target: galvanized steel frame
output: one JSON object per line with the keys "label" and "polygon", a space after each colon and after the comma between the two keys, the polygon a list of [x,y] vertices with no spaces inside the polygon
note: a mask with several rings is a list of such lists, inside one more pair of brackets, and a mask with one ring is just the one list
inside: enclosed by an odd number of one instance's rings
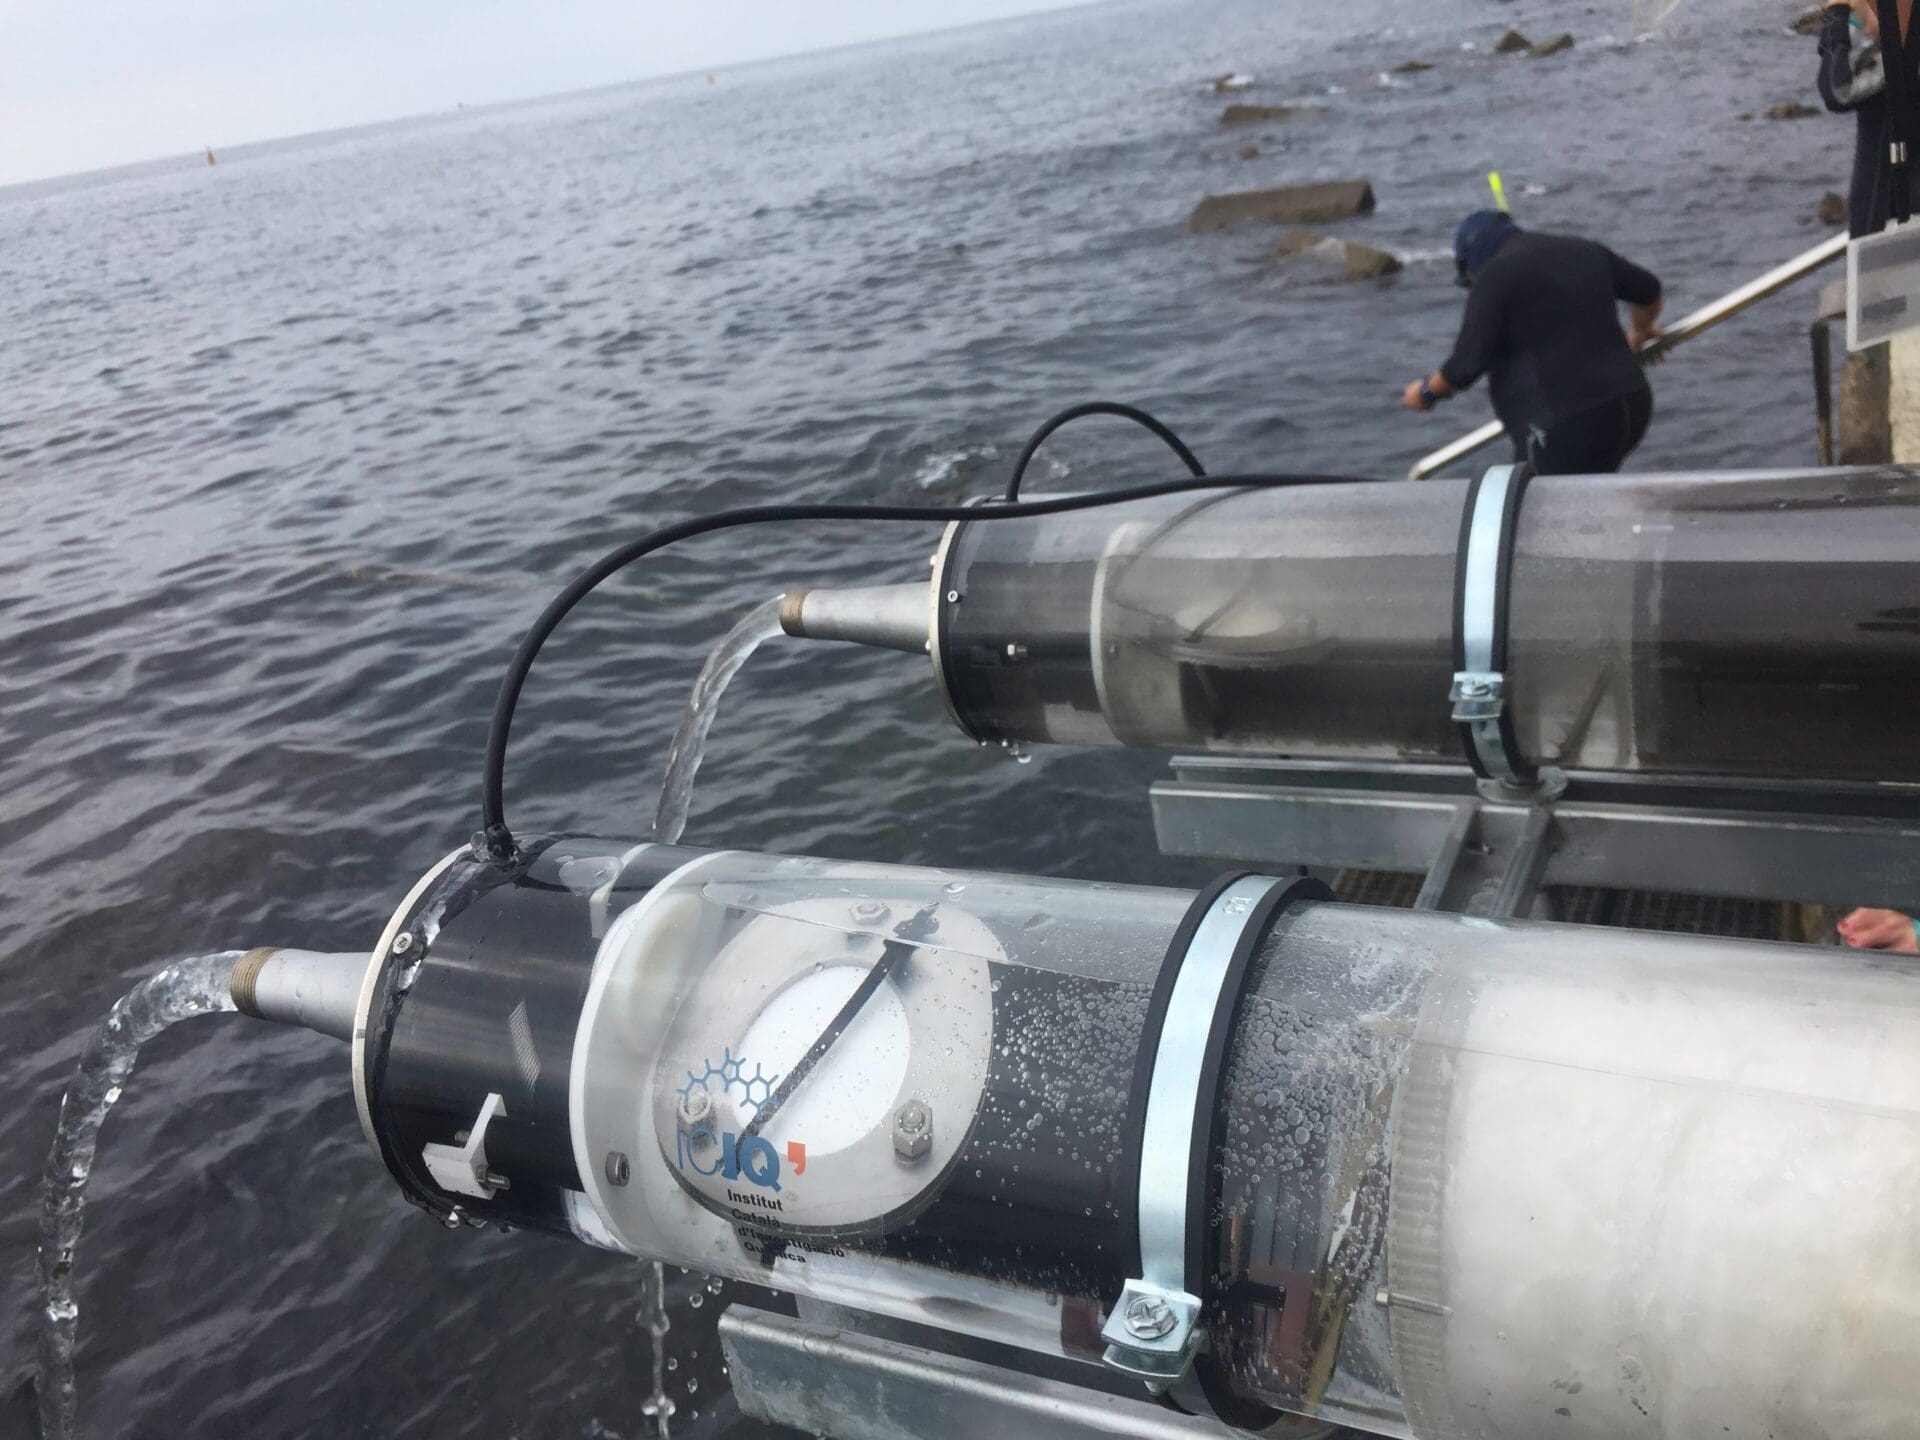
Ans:
{"label": "galvanized steel frame", "polygon": [[1920,903],[1920,786],[1799,784],[1572,772],[1558,797],[1532,799],[1478,783],[1466,767],[1437,765],[1356,765],[1247,757],[1181,756],[1151,792],[1156,834],[1162,852],[1271,865],[1297,864],[1424,874],[1420,907],[1501,915],[1523,914],[1543,886],[1583,885],[1760,900],[1807,901],[1911,908]]}
{"label": "galvanized steel frame", "polygon": [[719,1335],[740,1407],[750,1417],[838,1440],[1020,1440],[1195,1440],[1227,1434],[1218,1423],[1197,1419],[1129,1396],[1042,1375],[947,1348],[934,1349],[868,1329],[866,1316],[857,1330],[735,1305],[720,1318]]}

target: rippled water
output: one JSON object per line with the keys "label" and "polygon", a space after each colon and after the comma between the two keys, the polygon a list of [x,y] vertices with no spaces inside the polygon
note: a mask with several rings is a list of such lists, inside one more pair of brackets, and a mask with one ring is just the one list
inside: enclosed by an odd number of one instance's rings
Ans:
{"label": "rippled water", "polygon": [[[415,876],[475,828],[481,736],[502,665],[545,597],[579,566],[638,529],[743,500],[958,497],[997,485],[1030,426],[1067,402],[1103,395],[1154,409],[1214,468],[1299,466],[1391,474],[1485,414],[1478,398],[1426,419],[1396,409],[1399,387],[1443,356],[1458,310],[1446,239],[1497,164],[1526,222],[1595,232],[1662,271],[1682,309],[1813,243],[1812,204],[1845,175],[1850,125],[1735,119],[1812,93],[1812,42],[1781,32],[1792,5],[1690,0],[1659,41],[1624,46],[1630,3],[1117,4],[859,51],[398,125],[0,192],[0,475],[11,540],[0,574],[0,982],[0,1295],[0,1434],[29,1425],[35,1191],[61,1091],[86,1034],[114,997],[168,956],[272,941],[336,950],[366,946]],[[534,1236],[446,1232],[399,1202],[358,1133],[341,1046],[318,1037],[235,1023],[162,1035],[111,1123],[88,1220],[79,1373],[90,1433],[135,1436],[639,1436],[650,1382],[636,1266]],[[1144,795],[1154,756],[1050,753],[1023,767],[957,739],[912,658],[788,644],[763,649],[732,689],[695,796],[691,841],[1180,883],[1205,871],[1154,856]],[[579,611],[534,673],[509,769],[513,822],[638,835],[699,661],[735,616],[784,587],[924,576],[932,534],[819,526],[714,537],[642,566]],[[1666,366],[1642,467],[1803,461],[1813,454],[1803,294],[1751,314]],[[1346,232],[1417,258],[1399,278],[1361,286],[1311,284],[1264,259],[1272,234],[1189,235],[1185,215],[1204,192],[1358,173],[1374,180],[1381,208]],[[670,1275],[675,1434],[735,1427],[698,1279]],[[1155,478],[1165,467],[1153,444],[1097,422],[1049,442],[1053,484]],[[1328,112],[1274,128],[1222,131],[1207,76],[1252,73],[1243,101],[1313,100]],[[1551,61],[1493,60],[1485,50],[1505,25],[1575,31],[1578,48]],[[1439,68],[1379,81],[1406,58]]]}

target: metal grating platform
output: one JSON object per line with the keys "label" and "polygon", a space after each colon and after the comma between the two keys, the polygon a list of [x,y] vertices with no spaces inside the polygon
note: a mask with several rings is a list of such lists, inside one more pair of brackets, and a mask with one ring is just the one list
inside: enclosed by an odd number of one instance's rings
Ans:
{"label": "metal grating platform", "polygon": [[[1545,892],[1551,918],[1571,923],[1723,937],[1835,944],[1834,911],[1825,906],[1586,886],[1553,886]],[[1424,877],[1406,872],[1351,869],[1341,871],[1332,884],[1339,899],[1347,903],[1395,908],[1412,908],[1421,890]]]}

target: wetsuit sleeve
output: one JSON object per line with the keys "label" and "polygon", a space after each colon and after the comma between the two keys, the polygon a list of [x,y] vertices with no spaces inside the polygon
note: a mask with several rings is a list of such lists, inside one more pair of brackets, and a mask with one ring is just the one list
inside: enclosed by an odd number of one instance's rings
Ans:
{"label": "wetsuit sleeve", "polygon": [[1470,290],[1461,328],[1452,353],[1440,368],[1440,375],[1456,390],[1464,390],[1476,382],[1491,366],[1497,354],[1502,304],[1498,288],[1483,281]]}
{"label": "wetsuit sleeve", "polygon": [[1817,84],[1827,110],[1837,113],[1852,111],[1882,92],[1885,81],[1881,66],[1874,65],[1855,71],[1847,6],[1835,5],[1824,10],[1819,41],[1820,66]]}
{"label": "wetsuit sleeve", "polygon": [[1607,249],[1606,253],[1611,270],[1615,298],[1637,306],[1651,305],[1662,297],[1662,284],[1655,274]]}

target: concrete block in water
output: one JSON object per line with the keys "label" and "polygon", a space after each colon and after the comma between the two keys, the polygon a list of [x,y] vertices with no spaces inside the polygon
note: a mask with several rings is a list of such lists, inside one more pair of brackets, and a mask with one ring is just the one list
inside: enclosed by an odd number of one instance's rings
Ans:
{"label": "concrete block in water", "polygon": [[1529,48],[1527,52],[1530,58],[1541,58],[1559,53],[1574,47],[1575,42],[1571,34],[1562,33]]}
{"label": "concrete block in water", "polygon": [[1828,192],[1821,198],[1816,211],[1816,218],[1820,223],[1828,225],[1845,225],[1849,219],[1849,210],[1847,198],[1837,192]]}
{"label": "concrete block in water", "polygon": [[1772,120],[1787,120],[1813,117],[1823,113],[1815,107],[1799,102],[1786,102],[1770,107],[1765,113],[1765,118]]}
{"label": "concrete block in water", "polygon": [[1235,103],[1228,106],[1223,111],[1220,122],[1224,126],[1231,126],[1289,120],[1297,116],[1324,113],[1322,107],[1283,105],[1256,105]]}
{"label": "concrete block in water", "polygon": [[1281,258],[1315,254],[1339,266],[1348,280],[1376,279],[1398,272],[1403,264],[1394,254],[1370,246],[1323,235],[1310,229],[1295,229],[1288,232],[1276,248],[1275,255]]}
{"label": "concrete block in water", "polygon": [[1515,53],[1531,50],[1532,44],[1522,33],[1510,28],[1493,46],[1495,53]]}
{"label": "concrete block in water", "polygon": [[1371,212],[1376,202],[1369,181],[1347,180],[1278,187],[1273,189],[1205,196],[1190,215],[1190,230],[1199,233],[1221,230],[1246,221],[1299,224],[1332,222]]}

